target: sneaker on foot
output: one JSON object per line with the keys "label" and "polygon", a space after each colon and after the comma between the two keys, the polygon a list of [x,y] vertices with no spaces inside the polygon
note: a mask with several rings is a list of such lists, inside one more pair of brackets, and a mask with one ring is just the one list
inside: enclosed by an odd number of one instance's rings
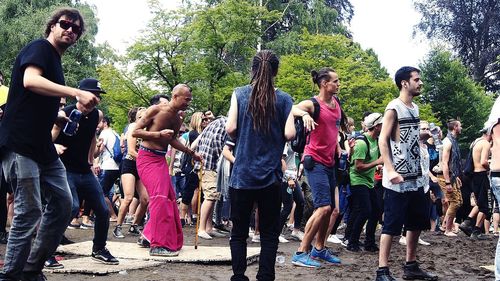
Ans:
{"label": "sneaker on foot", "polygon": [[80,224],[78,223],[71,223],[66,227],[69,229],[78,229],[80,228]]}
{"label": "sneaker on foot", "polygon": [[112,255],[111,254],[107,248],[103,248],[103,249],[97,251],[93,251],[91,257],[94,260],[104,264],[113,265],[118,265],[119,263],[119,261]]}
{"label": "sneaker on foot", "polygon": [[430,281],[438,280],[438,276],[430,274],[426,272],[419,268],[419,266],[417,262],[413,263],[404,265],[403,270],[403,279],[408,280],[432,280]]}
{"label": "sneaker on foot", "polygon": [[220,232],[215,229],[212,230],[214,231],[208,232],[207,232],[211,237],[222,238],[227,237],[227,234],[223,233]]}
{"label": "sneaker on foot", "polygon": [[333,243],[336,244],[340,244],[342,243],[342,239],[341,241],[337,236],[338,235],[332,234],[328,236],[327,242]]}
{"label": "sneaker on foot", "polygon": [[293,230],[291,234],[291,238],[292,237],[298,240],[298,241],[302,241],[304,236],[304,233],[302,231],[298,230]]}
{"label": "sneaker on foot", "polygon": [[60,269],[64,268],[64,265],[63,265],[58,262],[54,256],[51,256],[50,258],[45,261],[44,266],[45,269]]}
{"label": "sneaker on foot", "polygon": [[114,237],[117,238],[121,239],[125,238],[125,237],[122,232],[122,226],[120,225],[118,225],[114,228],[113,232],[112,232]]}
{"label": "sneaker on foot", "polygon": [[357,253],[362,251],[360,247],[358,246],[360,245],[348,244],[348,247],[347,245],[346,250],[350,252]]}
{"label": "sneaker on foot", "polygon": [[487,235],[483,234],[478,231],[473,231],[471,235],[470,234],[470,239],[473,240],[488,240],[490,239]]}
{"label": "sneaker on foot", "polygon": [[125,219],[123,223],[123,224],[127,225],[131,225],[134,219],[134,217],[130,215],[126,215]]}
{"label": "sneaker on foot", "polygon": [[140,235],[140,233],[139,228],[137,224],[132,224],[129,229],[128,232],[129,234],[136,235]]}
{"label": "sneaker on foot", "polygon": [[198,232],[198,237],[199,237],[203,239],[209,240],[213,239],[212,236],[210,236],[207,232],[203,231],[199,231],[201,232]]}
{"label": "sneaker on foot", "polygon": [[341,262],[339,258],[331,254],[332,253],[325,248],[321,249],[323,250],[318,250],[314,247],[313,247],[310,256],[311,254],[311,258],[316,259],[320,259],[331,264],[340,264]]}
{"label": "sneaker on foot", "polygon": [[95,226],[91,223],[82,223],[80,226],[81,229],[93,229],[94,227]]}
{"label": "sneaker on foot", "polygon": [[279,235],[279,243],[287,243],[290,241],[286,239],[283,235]]}
{"label": "sneaker on foot", "polygon": [[472,221],[468,219],[466,219],[460,224],[458,228],[462,231],[468,236],[471,236],[472,233],[474,229],[473,230],[474,226],[472,225]]}
{"label": "sneaker on foot", "polygon": [[366,245],[362,248],[366,251],[369,252],[377,252],[379,251],[379,247],[375,244],[367,244],[369,245],[364,244]]}
{"label": "sneaker on foot", "polygon": [[155,248],[151,248],[149,252],[150,256],[157,256],[172,257],[177,256],[179,255],[179,251],[173,251],[169,249],[162,247],[153,247]]}
{"label": "sneaker on foot", "polygon": [[340,243],[343,247],[347,247],[349,243],[349,240],[344,238],[345,239],[341,240],[341,243]]}
{"label": "sneaker on foot", "polygon": [[430,244],[430,243],[425,241],[420,238],[418,240],[418,244],[425,246],[429,246]]}
{"label": "sneaker on foot", "polygon": [[137,244],[143,248],[150,248],[150,242],[146,239],[142,237],[140,237],[137,242]]}
{"label": "sneaker on foot", "polygon": [[399,240],[399,244],[402,245],[406,246],[407,245],[406,242],[406,238],[405,236],[401,236]]}
{"label": "sneaker on foot", "polygon": [[396,281],[396,280],[391,274],[388,268],[384,268],[382,269],[378,269],[376,272],[376,281]]}
{"label": "sneaker on foot", "polygon": [[312,268],[317,268],[321,267],[321,264],[313,259],[311,257],[308,253],[304,252],[299,254],[297,251],[292,257],[292,264],[293,264],[297,266]]}
{"label": "sneaker on foot", "polygon": [[251,241],[255,243],[260,243],[260,234],[254,234]]}
{"label": "sneaker on foot", "polygon": [[450,237],[457,237],[458,235],[452,231],[448,232],[445,232],[444,235]]}

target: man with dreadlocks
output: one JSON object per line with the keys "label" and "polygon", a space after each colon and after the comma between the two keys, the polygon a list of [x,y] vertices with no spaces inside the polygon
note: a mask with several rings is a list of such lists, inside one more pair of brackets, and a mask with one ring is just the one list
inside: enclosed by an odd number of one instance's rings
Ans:
{"label": "man with dreadlocks", "polygon": [[[338,140],[338,135],[342,117],[340,105],[334,96],[338,93],[340,85],[337,73],[332,68],[323,68],[318,71],[311,71],[313,81],[319,88],[319,94],[313,98],[319,105],[319,116],[315,120],[310,116],[314,116],[315,107],[313,99],[305,100],[294,106],[293,111],[294,116],[303,118],[306,129],[310,131],[309,141],[305,148],[303,159],[305,174],[312,191],[314,212],[306,224],[304,237],[297,251],[293,256],[292,263],[298,266],[317,268],[321,266],[319,259],[329,264],[340,264],[340,259],[335,256],[325,247],[325,243],[330,217],[335,206],[335,172],[334,168],[335,162],[334,155],[341,152]],[[316,241],[310,252],[311,243],[316,235]]]}
{"label": "man with dreadlocks", "polygon": [[257,53],[252,62],[252,77],[251,84],[235,89],[232,97],[226,125],[226,129],[230,137],[236,140],[235,159],[230,183],[231,217],[233,224],[230,241],[233,275],[230,280],[250,280],[245,275],[247,262],[246,257],[246,241],[248,237],[248,232],[250,216],[254,203],[258,206],[259,222],[261,237],[261,250],[257,280],[275,280],[274,268],[278,243],[281,202],[281,191],[280,186],[282,177],[281,162],[281,155],[286,141],[291,139],[296,135],[291,110],[293,103],[291,97],[286,93],[274,87],[274,79],[278,73],[279,60],[273,52],[265,50]]}

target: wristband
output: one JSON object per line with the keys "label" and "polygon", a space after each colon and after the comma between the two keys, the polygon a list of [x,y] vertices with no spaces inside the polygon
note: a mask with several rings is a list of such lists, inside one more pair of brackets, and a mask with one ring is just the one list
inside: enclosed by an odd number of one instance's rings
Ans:
{"label": "wristband", "polygon": [[310,115],[308,114],[310,113],[306,112],[300,117],[303,117],[307,115]]}

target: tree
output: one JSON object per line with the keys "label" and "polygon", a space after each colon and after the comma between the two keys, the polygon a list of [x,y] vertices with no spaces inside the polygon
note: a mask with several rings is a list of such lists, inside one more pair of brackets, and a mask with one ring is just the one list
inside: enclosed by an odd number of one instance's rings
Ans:
{"label": "tree", "polygon": [[454,0],[418,0],[415,5],[416,9],[423,15],[422,20],[416,27],[429,38],[439,40],[443,40],[451,45],[454,52],[468,68],[474,80],[485,86],[488,91],[498,92],[500,88],[500,0],[476,0],[472,1]]}
{"label": "tree", "polygon": [[60,0],[2,0],[0,3],[0,38],[2,38],[2,44],[0,44],[0,68],[9,79],[16,56],[25,45],[31,41],[44,36],[45,25],[47,20],[55,9],[63,6],[74,7],[80,10],[86,22],[87,32],[79,39],[78,43],[71,47],[65,55],[63,61],[63,67],[65,71],[66,84],[72,86],[76,86],[80,80],[86,77],[96,77],[96,67],[98,54],[94,44],[97,31],[97,22],[94,14],[93,8],[86,4],[81,4],[80,1]]}
{"label": "tree", "polygon": [[431,106],[434,113],[439,120],[441,124],[446,124],[447,120],[452,118],[461,120],[463,129],[460,140],[464,145],[469,143],[478,136],[478,132],[482,127],[484,122],[487,118],[489,113],[486,109],[491,108],[493,100],[491,96],[486,94],[484,89],[469,76],[466,67],[448,51],[440,49],[434,49],[429,54],[421,66],[422,72],[422,79],[424,83],[424,88],[421,99],[423,103]]}
{"label": "tree", "polygon": [[379,112],[383,113],[387,103],[397,95],[397,91],[386,70],[382,68],[375,54],[371,50],[365,51],[350,39],[341,35],[314,35],[304,32],[298,42],[300,52],[293,54],[281,56],[280,68],[277,79],[277,86],[292,95],[297,102],[308,98],[318,93],[318,87],[312,83],[311,70],[326,67],[333,67],[339,75],[341,83],[339,96],[346,114],[361,122],[362,115],[366,111]]}

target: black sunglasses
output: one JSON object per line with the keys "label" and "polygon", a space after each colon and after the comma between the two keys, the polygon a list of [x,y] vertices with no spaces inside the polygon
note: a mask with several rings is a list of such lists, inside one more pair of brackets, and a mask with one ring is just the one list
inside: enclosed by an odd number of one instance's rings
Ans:
{"label": "black sunglasses", "polygon": [[64,29],[65,30],[69,30],[67,29],[71,28],[73,33],[80,35],[82,30],[80,26],[73,23],[69,21],[65,20],[60,20],[56,23],[59,23],[60,27]]}

